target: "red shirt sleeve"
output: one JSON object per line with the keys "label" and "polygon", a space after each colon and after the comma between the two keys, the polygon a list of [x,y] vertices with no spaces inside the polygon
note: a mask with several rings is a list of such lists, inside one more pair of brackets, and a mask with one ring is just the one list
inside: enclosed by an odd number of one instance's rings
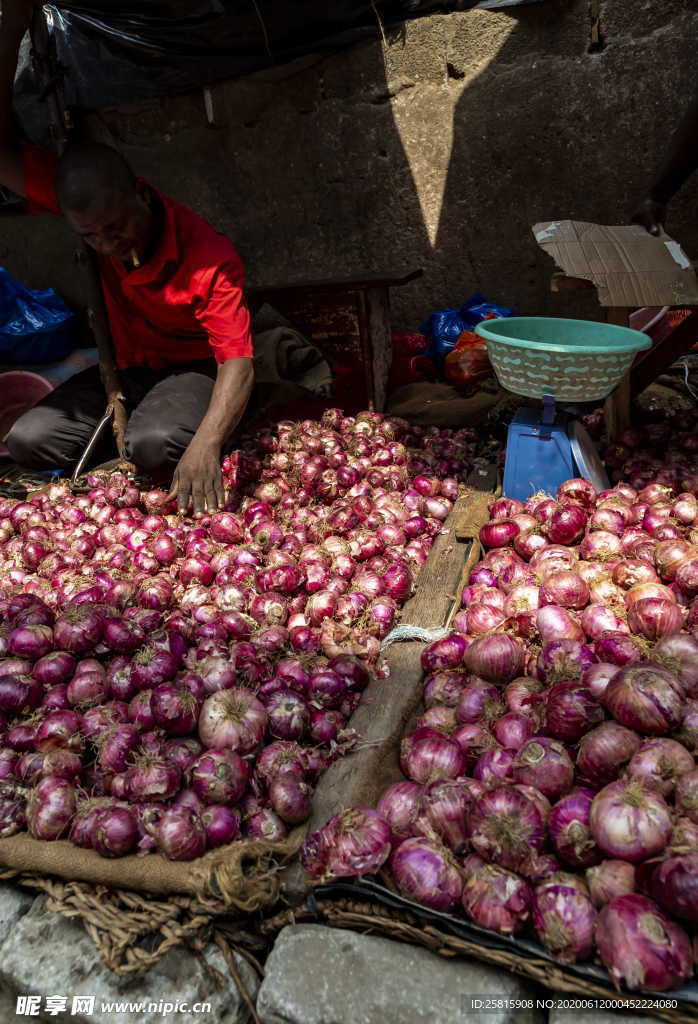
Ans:
{"label": "red shirt sleeve", "polygon": [[46,213],[57,214],[61,213],[56,197],[54,183],[56,164],[56,155],[51,151],[23,142],[22,147],[24,183],[26,199],[26,206],[29,213],[36,214]]}
{"label": "red shirt sleeve", "polygon": [[206,331],[216,362],[222,363],[231,358],[253,358],[253,351],[250,314],[243,293],[244,276],[241,263],[229,261],[217,267],[211,275],[207,298],[199,304],[195,310],[195,315]]}

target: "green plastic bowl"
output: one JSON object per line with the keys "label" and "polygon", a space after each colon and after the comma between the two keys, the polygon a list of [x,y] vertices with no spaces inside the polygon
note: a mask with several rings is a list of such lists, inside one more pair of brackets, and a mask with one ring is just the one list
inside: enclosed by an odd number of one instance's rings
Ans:
{"label": "green plastic bowl", "polygon": [[584,402],[602,399],[612,392],[630,368],[638,351],[649,348],[652,342],[647,335],[629,328],[597,322],[558,318],[534,317],[515,317],[483,321],[474,330],[486,341],[488,354],[500,384],[508,390],[523,396],[537,398],[550,394],[560,401]]}

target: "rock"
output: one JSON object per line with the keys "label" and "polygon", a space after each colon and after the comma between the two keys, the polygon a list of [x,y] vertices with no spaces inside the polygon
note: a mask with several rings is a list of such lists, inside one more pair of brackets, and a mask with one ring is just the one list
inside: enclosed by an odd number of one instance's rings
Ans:
{"label": "rock", "polygon": [[21,918],[28,913],[37,898],[34,892],[22,889],[12,884],[0,883],[0,936],[6,936]]}
{"label": "rock", "polygon": [[[80,924],[46,910],[45,901],[42,897],[18,922],[0,948],[0,992],[10,992],[14,1003],[17,996],[40,996],[40,1020],[67,1020],[76,1024],[111,1024],[116,1019],[128,1019],[128,1024],[178,1024],[185,1020],[193,1024],[247,1024],[249,1017],[245,1004],[229,974],[221,953],[213,944],[205,949],[205,957],[225,978],[225,985],[218,989],[192,954],[182,947],[174,948],[155,966],[143,974],[128,978],[118,977],[105,967],[93,943]],[[237,958],[238,968],[253,1001],[258,988],[256,975],[245,959]],[[58,1016],[47,1016],[47,997],[67,998],[66,1010]],[[76,1013],[71,1013],[75,996],[94,997],[94,1008],[84,1007]],[[195,1009],[199,1003],[211,1003],[209,1012]],[[164,1012],[164,1003],[179,1004],[179,1012],[173,1008]]]}
{"label": "rock", "polygon": [[[287,926],[279,935],[266,965],[266,975],[259,991],[257,1011],[264,1024],[377,1024],[448,1024],[469,1018],[471,998],[482,996],[505,998],[536,998],[537,991],[534,986],[515,975],[469,960],[447,960],[418,947],[386,939],[318,925]],[[536,1011],[487,1012],[487,1024],[543,1024],[544,1014]]]}

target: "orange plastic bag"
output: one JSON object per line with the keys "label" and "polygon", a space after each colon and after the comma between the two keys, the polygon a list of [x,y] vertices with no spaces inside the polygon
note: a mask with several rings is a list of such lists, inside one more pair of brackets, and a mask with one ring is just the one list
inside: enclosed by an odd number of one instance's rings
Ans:
{"label": "orange plastic bag", "polygon": [[459,337],[455,347],[446,357],[444,361],[444,373],[447,379],[455,386],[459,388],[468,388],[492,375],[493,371],[483,339],[473,332],[464,331]]}

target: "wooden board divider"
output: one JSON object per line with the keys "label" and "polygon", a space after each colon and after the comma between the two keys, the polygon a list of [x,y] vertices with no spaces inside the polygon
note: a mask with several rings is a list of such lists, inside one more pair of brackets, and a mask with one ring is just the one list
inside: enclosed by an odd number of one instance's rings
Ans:
{"label": "wooden board divider", "polygon": [[[423,673],[420,657],[425,644],[414,640],[391,644],[385,655],[390,671],[388,678],[374,678],[365,692],[364,698],[349,724],[361,736],[361,746],[356,752],[337,761],[322,776],[315,791],[309,827],[310,833],[325,824],[331,817],[350,806],[374,806],[379,795],[387,786],[403,778],[399,765],[399,744],[421,707]],[[488,507],[498,488],[497,468],[478,466],[469,476],[465,493],[458,498],[419,575],[415,595],[403,606],[401,624],[434,630],[446,626],[460,606],[460,593],[471,570],[480,557],[479,530],[488,517]],[[283,895],[292,905],[300,903],[313,882],[296,862],[282,872]]]}

